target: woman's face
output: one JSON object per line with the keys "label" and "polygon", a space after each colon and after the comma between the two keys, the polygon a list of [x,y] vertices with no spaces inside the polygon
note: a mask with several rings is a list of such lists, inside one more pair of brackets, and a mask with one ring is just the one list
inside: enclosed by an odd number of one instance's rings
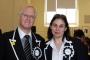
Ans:
{"label": "woman's face", "polygon": [[50,26],[53,36],[53,37],[58,38],[63,37],[64,33],[66,30],[65,24],[63,20],[61,19],[55,19],[52,24],[51,27]]}

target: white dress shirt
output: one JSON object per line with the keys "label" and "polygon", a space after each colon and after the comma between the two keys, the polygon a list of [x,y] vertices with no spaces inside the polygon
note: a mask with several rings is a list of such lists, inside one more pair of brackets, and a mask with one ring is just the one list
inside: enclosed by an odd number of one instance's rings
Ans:
{"label": "white dress shirt", "polygon": [[52,48],[52,60],[63,60],[63,54],[64,44],[66,39],[64,39],[64,41],[61,46],[60,49],[57,49],[54,42],[54,39],[52,39],[48,42],[47,43],[48,45],[49,43]]}
{"label": "white dress shirt", "polygon": [[[23,39],[26,34],[27,36],[27,34],[23,32],[20,28],[19,26],[18,28],[19,36],[21,40],[22,46],[24,47],[25,40]],[[30,37],[29,43],[32,42],[30,40],[32,40],[31,37],[32,39],[31,32],[28,33],[28,34],[31,38]]]}

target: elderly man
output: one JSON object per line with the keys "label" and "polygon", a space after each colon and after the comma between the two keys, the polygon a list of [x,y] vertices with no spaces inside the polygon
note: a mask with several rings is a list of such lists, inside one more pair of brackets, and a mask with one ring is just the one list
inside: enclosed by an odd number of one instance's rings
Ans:
{"label": "elderly man", "polygon": [[3,34],[3,38],[5,42],[4,47],[4,53],[3,58],[4,56],[3,60],[43,60],[43,52],[44,44],[44,40],[40,35],[35,33],[31,31],[31,29],[35,21],[36,15],[36,11],[34,7],[32,6],[27,6],[23,8],[20,12],[20,16],[19,25],[17,29],[13,31],[7,32]]}

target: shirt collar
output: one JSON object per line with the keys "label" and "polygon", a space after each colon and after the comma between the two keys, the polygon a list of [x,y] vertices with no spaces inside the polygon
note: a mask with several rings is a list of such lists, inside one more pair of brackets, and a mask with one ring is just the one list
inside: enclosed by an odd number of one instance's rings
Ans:
{"label": "shirt collar", "polygon": [[[46,43],[52,47],[52,48],[56,48],[54,41],[53,37],[49,42]],[[66,37],[65,39],[64,37],[63,43],[64,45],[66,41],[67,43]]]}
{"label": "shirt collar", "polygon": [[54,39],[52,39],[46,44],[50,44],[50,45],[53,49],[55,46]]}
{"label": "shirt collar", "polygon": [[[20,27],[18,27],[18,31],[19,33],[20,39],[24,39],[22,38],[27,34],[25,33],[24,33]],[[31,37],[31,33],[30,31],[28,35]]]}

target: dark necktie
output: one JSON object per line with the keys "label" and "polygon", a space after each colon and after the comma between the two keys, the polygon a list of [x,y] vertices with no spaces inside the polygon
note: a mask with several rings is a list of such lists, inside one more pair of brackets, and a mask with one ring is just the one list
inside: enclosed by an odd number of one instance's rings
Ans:
{"label": "dark necktie", "polygon": [[30,43],[29,42],[30,36],[28,35],[23,36],[25,37],[24,50],[26,57],[27,60],[31,60],[31,54]]}

